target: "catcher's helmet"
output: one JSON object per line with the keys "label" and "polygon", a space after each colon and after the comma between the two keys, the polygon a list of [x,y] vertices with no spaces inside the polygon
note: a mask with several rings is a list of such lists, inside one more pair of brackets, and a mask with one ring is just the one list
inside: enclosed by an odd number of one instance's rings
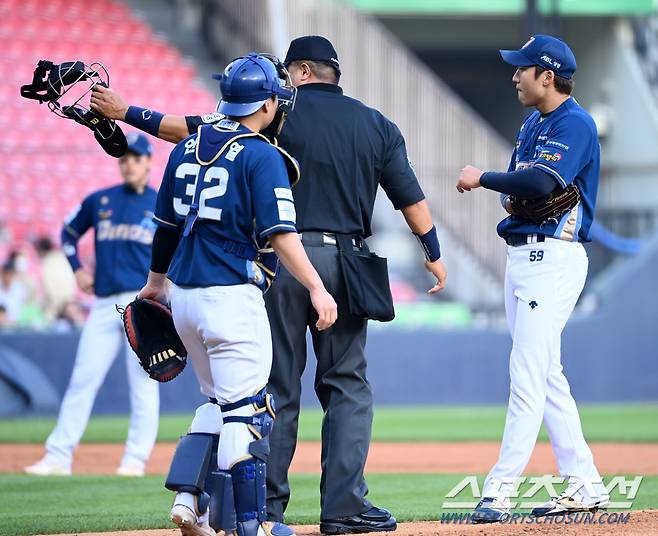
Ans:
{"label": "catcher's helmet", "polygon": [[295,88],[290,85],[288,80],[282,79],[281,67],[277,66],[271,57],[255,53],[251,53],[246,56],[235,59],[227,66],[221,75],[214,75],[213,78],[218,79],[222,96],[217,109],[221,113],[228,116],[243,117],[254,113],[272,96],[278,96],[280,106],[292,107],[296,93]]}

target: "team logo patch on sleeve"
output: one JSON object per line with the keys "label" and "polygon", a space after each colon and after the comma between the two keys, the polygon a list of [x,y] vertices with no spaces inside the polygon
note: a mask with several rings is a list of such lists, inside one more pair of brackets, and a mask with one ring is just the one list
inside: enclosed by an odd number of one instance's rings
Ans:
{"label": "team logo patch on sleeve", "polygon": [[551,162],[556,162],[560,161],[563,157],[561,153],[559,152],[552,151],[546,150],[542,150],[538,156],[539,159],[542,159]]}
{"label": "team logo patch on sleeve", "polygon": [[285,221],[296,223],[296,212],[293,200],[292,191],[288,188],[283,188],[279,187],[274,189],[274,192],[277,199],[277,204],[279,219]]}
{"label": "team logo patch on sleeve", "polygon": [[277,199],[282,199],[286,200],[293,201],[293,197],[291,189],[287,188],[277,187],[278,188],[274,188],[274,192]]}
{"label": "team logo patch on sleeve", "polygon": [[283,221],[291,222],[296,223],[296,212],[295,207],[293,202],[284,200],[278,200],[277,203],[279,219]]}

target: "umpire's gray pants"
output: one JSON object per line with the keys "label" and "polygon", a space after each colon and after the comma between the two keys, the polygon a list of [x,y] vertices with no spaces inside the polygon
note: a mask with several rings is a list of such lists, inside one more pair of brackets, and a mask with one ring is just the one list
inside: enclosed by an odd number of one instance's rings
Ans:
{"label": "umpire's gray pants", "polygon": [[317,244],[309,246],[305,236],[304,245],[306,252],[327,288],[338,304],[338,321],[329,329],[320,333],[314,328],[317,317],[311,304],[308,291],[291,276],[283,267],[265,298],[273,339],[273,363],[268,390],[274,394],[277,414],[273,430],[269,437],[271,450],[267,470],[268,519],[281,522],[290,497],[288,470],[296,447],[301,388],[301,377],[306,364],[306,330],[310,327],[317,364],[315,379],[315,391],[324,411],[322,426],[321,479],[321,519],[326,520],[363,513],[373,506],[365,497],[368,491],[363,474],[371,436],[372,414],[372,392],[366,376],[366,361],[364,351],[366,339],[367,321],[350,315],[336,246]]}

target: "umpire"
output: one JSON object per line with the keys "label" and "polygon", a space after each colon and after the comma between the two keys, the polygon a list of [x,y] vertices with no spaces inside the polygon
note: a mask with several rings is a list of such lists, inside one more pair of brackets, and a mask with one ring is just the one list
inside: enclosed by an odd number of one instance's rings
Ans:
{"label": "umpire", "polygon": [[344,94],[338,83],[341,75],[337,52],[329,41],[321,36],[304,36],[291,41],[285,62],[298,93],[294,111],[289,115],[279,139],[280,145],[299,161],[303,177],[294,190],[298,229],[307,254],[338,305],[338,321],[323,333],[314,328],[315,316],[305,290],[283,267],[265,298],[272,331],[274,355],[269,387],[277,401],[277,421],[270,438],[271,450],[268,467],[268,515],[272,521],[282,521],[289,497],[288,471],[296,446],[302,374],[306,365],[306,330],[310,329],[317,362],[315,390],[324,411],[322,427],[321,533],[339,534],[396,530],[396,520],[388,511],[374,506],[365,498],[368,490],[363,474],[371,437],[372,411],[372,390],[367,378],[365,353],[367,319],[351,315],[338,250],[341,236],[347,236],[357,250],[368,251],[364,239],[371,235],[371,220],[377,188],[380,184],[396,209],[401,210],[411,230],[419,237],[428,256],[427,269],[438,278],[430,293],[438,292],[444,285],[446,274],[441,261],[437,236],[424,196],[407,156],[404,140],[397,126],[379,112]]}

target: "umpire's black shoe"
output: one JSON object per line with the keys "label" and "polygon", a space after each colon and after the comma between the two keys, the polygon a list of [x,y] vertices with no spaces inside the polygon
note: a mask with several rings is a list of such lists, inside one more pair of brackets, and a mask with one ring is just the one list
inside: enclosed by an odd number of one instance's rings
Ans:
{"label": "umpire's black shoe", "polygon": [[397,528],[397,521],[387,510],[373,506],[371,509],[361,514],[345,517],[320,521],[320,532],[327,535],[342,534],[355,534],[375,532],[382,532],[395,531]]}

